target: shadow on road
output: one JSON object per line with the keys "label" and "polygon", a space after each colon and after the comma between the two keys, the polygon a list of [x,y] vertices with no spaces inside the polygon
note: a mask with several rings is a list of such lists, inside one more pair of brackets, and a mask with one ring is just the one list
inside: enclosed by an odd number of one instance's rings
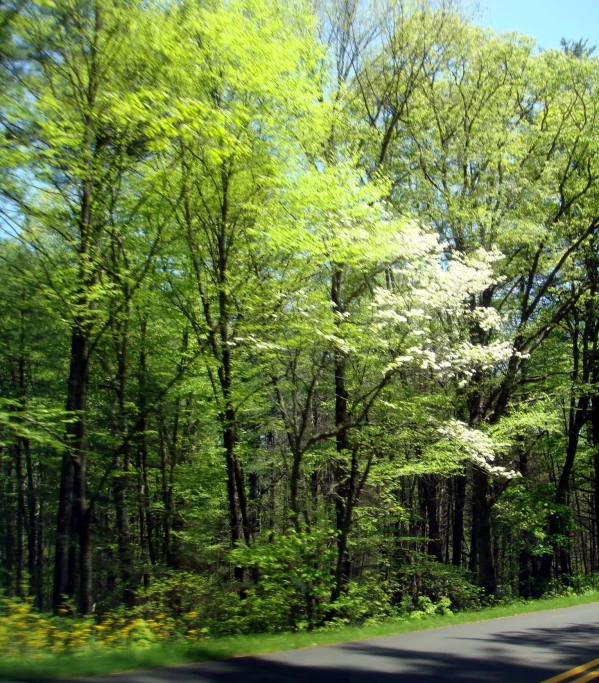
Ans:
{"label": "shadow on road", "polygon": [[[370,641],[357,641],[330,647],[290,652],[261,657],[245,657],[199,665],[193,665],[113,676],[103,680],[118,683],[264,683],[406,683],[471,681],[513,683],[538,683],[557,673],[599,657],[599,624],[590,624],[489,633],[476,637],[461,636],[459,632],[425,631],[418,634],[419,644],[410,648],[402,638],[387,637]],[[545,663],[543,655],[554,658],[557,653],[559,665]],[[98,679],[83,679],[90,682]]]}

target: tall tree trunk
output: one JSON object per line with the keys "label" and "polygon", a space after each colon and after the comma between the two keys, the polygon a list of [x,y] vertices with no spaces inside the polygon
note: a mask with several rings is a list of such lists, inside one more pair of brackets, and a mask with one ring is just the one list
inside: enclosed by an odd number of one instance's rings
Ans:
{"label": "tall tree trunk", "polygon": [[301,469],[302,452],[292,452],[292,466],[289,480],[290,500],[292,515],[292,520],[295,528],[298,533],[301,529],[299,493],[299,484]]}
{"label": "tall tree trunk", "polygon": [[[35,505],[33,512],[33,517],[27,521],[27,510],[31,511],[29,498],[31,491],[27,485],[28,492],[26,494],[26,478],[28,471],[29,444],[22,437],[17,437],[14,448],[16,463],[17,491],[17,543],[16,566],[16,590],[18,596],[24,596],[27,591],[24,578],[25,564],[25,534],[27,529],[28,541],[30,537],[29,528],[30,523],[35,523]],[[25,317],[24,311],[25,299],[25,293],[22,291],[21,298],[22,305],[20,319],[18,371],[18,382],[17,391],[23,409],[26,401],[26,384],[25,380],[26,362]],[[28,569],[31,567],[32,551],[31,543],[28,542]],[[29,581],[34,577],[29,571]]]}
{"label": "tall tree trunk", "polygon": [[[204,285],[204,264],[198,250],[195,214],[190,205],[186,176],[187,168],[185,158],[182,154],[183,188],[183,224],[187,230],[186,238],[207,331],[194,327],[199,343],[203,344],[207,341],[214,360],[218,366],[216,374],[208,367],[208,372],[215,398],[219,406],[219,419],[226,466],[226,485],[231,546],[238,546],[243,538],[247,544],[252,541],[253,532],[248,510],[243,471],[237,456],[237,417],[233,396],[233,363],[230,334],[235,312],[231,310],[233,303],[229,289],[229,253],[236,234],[236,228],[229,220],[229,198],[231,169],[223,161],[220,177],[220,215],[218,221],[199,222],[214,245],[214,253],[211,257],[208,268],[212,270],[218,292],[216,301],[211,299]],[[234,567],[235,578],[242,582],[245,578],[244,568]],[[241,588],[242,597],[245,589]]]}
{"label": "tall tree trunk", "polygon": [[452,565],[460,567],[462,564],[462,549],[464,538],[464,517],[466,486],[466,477],[462,475],[454,478],[454,512],[452,534]]}
{"label": "tall tree trunk", "polygon": [[[151,495],[149,481],[148,464],[147,423],[146,425],[147,405],[146,391],[147,381],[147,365],[146,346],[147,322],[144,317],[140,319],[141,347],[139,361],[139,371],[138,402],[140,418],[140,425],[138,443],[138,462],[140,497],[139,503],[140,509],[140,535],[144,535],[141,527],[145,526],[145,537],[151,566],[155,565],[157,561],[154,542],[154,525],[151,510]],[[146,574],[143,581],[147,585],[150,577]]]}
{"label": "tall tree trunk", "polygon": [[[580,432],[585,420],[588,398],[583,396],[578,401],[572,400],[569,424],[569,430],[566,456],[556,490],[555,503],[564,509],[568,503],[571,476],[577,452]],[[556,553],[559,558],[559,566],[563,574],[568,575],[569,571],[569,566],[567,558],[568,549],[563,547],[554,537],[559,536],[566,536],[567,532],[563,517],[563,510],[558,510],[551,515],[548,529],[552,542],[553,552],[545,554],[541,559],[540,579],[546,583],[551,579],[551,570]]]}
{"label": "tall tree trunk", "polygon": [[[477,559],[479,583],[487,594],[495,594],[497,587],[496,565],[493,545],[491,513],[495,500],[491,492],[488,474],[475,467],[473,468],[472,487],[473,510],[472,557]],[[510,358],[505,378],[499,389],[489,421],[496,425],[506,412],[514,382],[520,366],[520,358],[514,353]],[[474,390],[468,401],[469,427],[478,426],[488,410],[483,404],[483,398],[480,388],[481,377],[476,373],[474,384]],[[477,324],[471,334],[472,341],[484,346],[488,341],[488,333]],[[492,291],[488,289],[481,294],[480,302],[483,307],[491,307]],[[521,340],[517,336],[514,343],[515,348],[520,348]]]}
{"label": "tall tree trunk", "polygon": [[[63,451],[56,532],[53,597],[53,607],[56,612],[63,602],[63,596],[73,600],[80,577],[80,606],[87,614],[91,608],[91,546],[89,542],[89,523],[86,498],[86,485],[85,420],[89,375],[89,356],[87,335],[77,328],[72,331],[70,368],[67,388],[67,412],[71,418],[67,426],[67,448]],[[79,559],[81,576],[77,576],[76,551],[74,534],[79,537]]]}
{"label": "tall tree trunk", "polygon": [[[555,556],[559,557],[559,566],[564,576],[569,574],[568,549],[555,538],[559,536],[567,536],[568,531],[565,524],[563,510],[568,503],[568,498],[572,473],[578,448],[580,433],[589,416],[588,411],[590,398],[587,394],[577,397],[572,393],[569,406],[566,457],[557,484],[555,498],[555,503],[562,508],[552,513],[549,520],[549,534],[552,539],[553,552],[545,554],[541,559],[540,576],[542,581],[547,584],[551,577],[551,570]],[[582,353],[579,345],[580,321],[575,312],[572,327],[572,359],[573,369],[572,373],[573,393],[577,382],[588,382],[591,369],[591,355],[589,345],[589,338],[593,321],[587,318],[583,333],[582,346]]]}
{"label": "tall tree trunk", "polygon": [[[37,527],[36,542],[36,577],[37,581],[36,588],[36,606],[41,612],[45,607],[44,576],[44,501],[40,496],[39,507],[39,515]],[[40,480],[42,480],[41,473]]]}
{"label": "tall tree trunk", "polygon": [[4,520],[5,525],[4,534],[4,549],[2,554],[2,558],[6,579],[6,592],[8,596],[14,596],[14,585],[15,579],[14,572],[15,550],[14,529],[16,525],[16,516],[15,493],[14,461],[11,457],[8,462],[6,477],[5,511]]}
{"label": "tall tree trunk", "polygon": [[28,569],[30,584],[30,595],[34,596],[37,603],[40,590],[40,586],[41,576],[38,576],[37,567],[37,529],[39,518],[39,514],[34,479],[34,475],[30,444],[28,439],[23,439],[22,443],[25,456],[27,491],[27,537],[28,559]]}
{"label": "tall tree trunk", "polygon": [[23,465],[22,440],[18,437],[14,448],[15,459],[16,481],[16,590],[16,594],[20,597],[24,596],[26,592],[25,580],[24,576],[25,550],[25,476]]}
{"label": "tall tree trunk", "polygon": [[[130,467],[130,450],[127,443],[120,457],[115,458],[114,471],[115,475],[112,483],[118,538],[118,552],[123,595],[123,601],[126,607],[133,607],[135,598],[134,552],[130,530],[130,524],[127,500],[128,478]],[[121,437],[125,439],[128,429],[128,421],[126,399],[129,321],[130,308],[128,303],[130,299],[130,295],[126,287],[123,293],[128,304],[125,308],[125,317],[121,326],[117,320],[112,320],[113,334],[115,341],[115,350],[117,361],[116,392],[118,416],[116,421],[115,430]],[[115,269],[118,267],[115,257]]]}
{"label": "tall tree trunk", "polygon": [[591,423],[591,434],[594,451],[593,460],[593,496],[594,504],[595,526],[596,544],[599,553],[599,397],[593,396],[592,400]]}
{"label": "tall tree trunk", "polygon": [[477,506],[474,497],[474,484],[472,484],[472,493],[471,516],[470,541],[470,550],[468,560],[468,570],[473,573],[476,571],[477,563],[477,543],[478,533],[477,529],[478,525]]}
{"label": "tall tree trunk", "polygon": [[147,450],[144,437],[144,445],[142,449],[141,458],[143,477],[143,483],[144,493],[143,504],[145,515],[147,535],[148,550],[151,564],[155,565],[157,561],[154,537],[154,522],[151,510],[151,503],[149,477],[147,459]]}
{"label": "tall tree trunk", "polygon": [[496,594],[497,584],[491,525],[491,512],[492,502],[488,476],[485,472],[475,469],[473,473],[473,491],[476,519],[476,552],[478,563],[478,582],[488,595]]}
{"label": "tall tree trunk", "polygon": [[[351,572],[351,565],[346,553],[349,530],[347,526],[347,520],[351,513],[347,508],[350,500],[350,491],[352,484],[351,475],[346,471],[345,460],[349,447],[349,442],[347,425],[348,403],[349,394],[346,385],[346,371],[347,359],[345,353],[335,348],[334,353],[335,420],[337,460],[333,470],[335,489],[335,501],[336,527],[338,534],[338,561],[334,594],[337,598],[343,586],[348,583]],[[335,313],[340,314],[344,313],[343,300],[343,266],[334,263],[331,282],[331,300],[334,306]]]}
{"label": "tall tree trunk", "polygon": [[170,554],[172,520],[171,499],[169,495],[168,455],[166,431],[166,427],[161,416],[160,435],[161,475],[163,514],[163,558],[166,563]]}
{"label": "tall tree trunk", "polygon": [[424,486],[423,490],[428,526],[427,534],[429,539],[427,546],[427,553],[436,558],[439,562],[443,562],[443,553],[442,542],[440,536],[440,530],[438,514],[438,483],[434,475],[424,475]]}
{"label": "tall tree trunk", "polygon": [[351,578],[351,565],[348,560],[349,539],[353,521],[353,515],[355,507],[359,501],[363,489],[369,474],[374,454],[369,455],[364,471],[360,478],[359,473],[358,448],[355,444],[351,451],[351,461],[347,497],[344,502],[344,515],[339,533],[335,574],[335,580],[331,595],[331,603],[335,602],[340,596]]}
{"label": "tall tree trunk", "polygon": [[87,505],[86,494],[86,472],[84,468],[75,474],[75,494],[79,499],[77,506],[77,511],[79,522],[78,530],[79,548],[80,576],[79,601],[79,609],[82,615],[86,615],[91,614],[94,607],[92,599],[92,563],[91,526],[91,511]]}
{"label": "tall tree trunk", "polygon": [[[89,176],[82,184],[79,230],[80,241],[78,253],[79,262],[77,304],[79,309],[72,328],[69,373],[67,383],[66,411],[69,418],[66,430],[66,447],[63,453],[56,531],[53,601],[53,607],[56,612],[62,604],[64,594],[71,600],[75,595],[76,586],[80,585],[79,606],[84,614],[88,614],[92,609],[91,592],[91,545],[89,537],[89,517],[86,494],[86,418],[89,377],[89,343],[91,327],[89,312],[95,307],[88,297],[95,280],[92,270],[90,254],[92,223],[92,181]],[[89,112],[84,117],[83,145],[85,149],[92,149],[94,137]],[[95,89],[90,83],[89,94],[90,113],[94,102]],[[89,77],[95,79],[96,53],[94,49],[90,68],[94,74]],[[79,576],[77,570],[75,537],[79,540]],[[99,10],[96,6],[96,29],[100,26]]]}
{"label": "tall tree trunk", "polygon": [[129,470],[128,466],[123,467],[120,456],[115,463],[115,476],[113,480],[113,493],[116,517],[118,540],[118,552],[123,593],[123,601],[126,607],[133,607],[135,598],[134,571],[134,554],[130,530],[129,516],[127,508],[126,491],[127,487],[126,480]]}
{"label": "tall tree trunk", "polygon": [[56,612],[61,606],[65,598],[73,598],[71,558],[71,533],[73,505],[74,463],[70,453],[64,452],[62,460],[56,530],[53,594],[52,604]]}
{"label": "tall tree trunk", "polygon": [[[518,585],[519,595],[525,598],[538,597],[538,593],[535,578],[533,572],[534,567],[532,555],[529,549],[531,541],[530,534],[526,529],[522,529],[519,533],[520,549],[518,557]],[[520,455],[518,468],[519,472],[526,482],[528,476],[528,454],[523,444]]]}

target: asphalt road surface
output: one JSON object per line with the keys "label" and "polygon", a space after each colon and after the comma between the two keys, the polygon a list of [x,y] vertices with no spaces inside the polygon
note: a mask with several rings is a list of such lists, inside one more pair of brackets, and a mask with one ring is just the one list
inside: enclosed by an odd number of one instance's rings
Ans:
{"label": "asphalt road surface", "polygon": [[599,603],[405,634],[250,657],[242,657],[210,663],[187,665],[101,677],[77,679],[77,683],[388,683],[394,682],[411,683],[461,681],[516,683],[560,683],[584,682],[599,677]]}

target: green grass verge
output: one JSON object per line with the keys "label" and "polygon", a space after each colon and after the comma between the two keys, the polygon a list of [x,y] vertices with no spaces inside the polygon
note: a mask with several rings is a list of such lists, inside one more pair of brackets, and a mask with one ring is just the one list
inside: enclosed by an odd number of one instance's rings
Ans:
{"label": "green grass verge", "polygon": [[487,608],[474,612],[463,612],[447,616],[431,616],[422,620],[397,620],[364,627],[345,627],[328,631],[270,634],[230,637],[215,637],[197,644],[173,643],[162,643],[142,649],[125,649],[117,651],[104,651],[93,654],[49,656],[38,659],[5,660],[0,662],[0,680],[31,682],[56,680],[112,673],[137,669],[145,669],[249,655],[255,655],[282,650],[289,650],[445,627],[460,624],[599,602],[599,591],[580,595],[518,602]]}

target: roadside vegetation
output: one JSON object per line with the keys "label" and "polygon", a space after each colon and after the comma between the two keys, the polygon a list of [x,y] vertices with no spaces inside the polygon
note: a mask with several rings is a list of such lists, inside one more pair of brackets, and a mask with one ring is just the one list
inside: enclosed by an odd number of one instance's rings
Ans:
{"label": "roadside vegetation", "polygon": [[568,36],[560,48],[541,50],[530,37],[481,29],[466,3],[451,0],[8,0],[0,6],[0,559],[0,660],[36,662],[87,662],[158,663],[216,652],[247,652],[285,642],[318,642],[382,628],[414,628],[492,609],[518,609],[530,599],[593,590],[599,570],[599,60],[584,40]]}
{"label": "roadside vegetation", "polygon": [[252,634],[231,636],[215,635],[190,628],[186,621],[196,619],[195,614],[188,615],[177,623],[162,615],[147,620],[133,614],[107,615],[99,622],[88,618],[50,618],[34,613],[27,604],[5,603],[0,622],[0,680],[31,682],[55,680],[208,661],[233,657],[257,655],[275,651],[305,648],[410,632],[599,602],[599,591],[589,588],[577,594],[570,590],[561,595],[550,594],[540,599],[519,599],[509,602],[500,600],[475,610],[452,612],[444,598],[436,605],[427,599],[419,600],[417,608],[398,616],[382,619],[372,619],[361,625],[327,625],[310,632],[304,631]]}

